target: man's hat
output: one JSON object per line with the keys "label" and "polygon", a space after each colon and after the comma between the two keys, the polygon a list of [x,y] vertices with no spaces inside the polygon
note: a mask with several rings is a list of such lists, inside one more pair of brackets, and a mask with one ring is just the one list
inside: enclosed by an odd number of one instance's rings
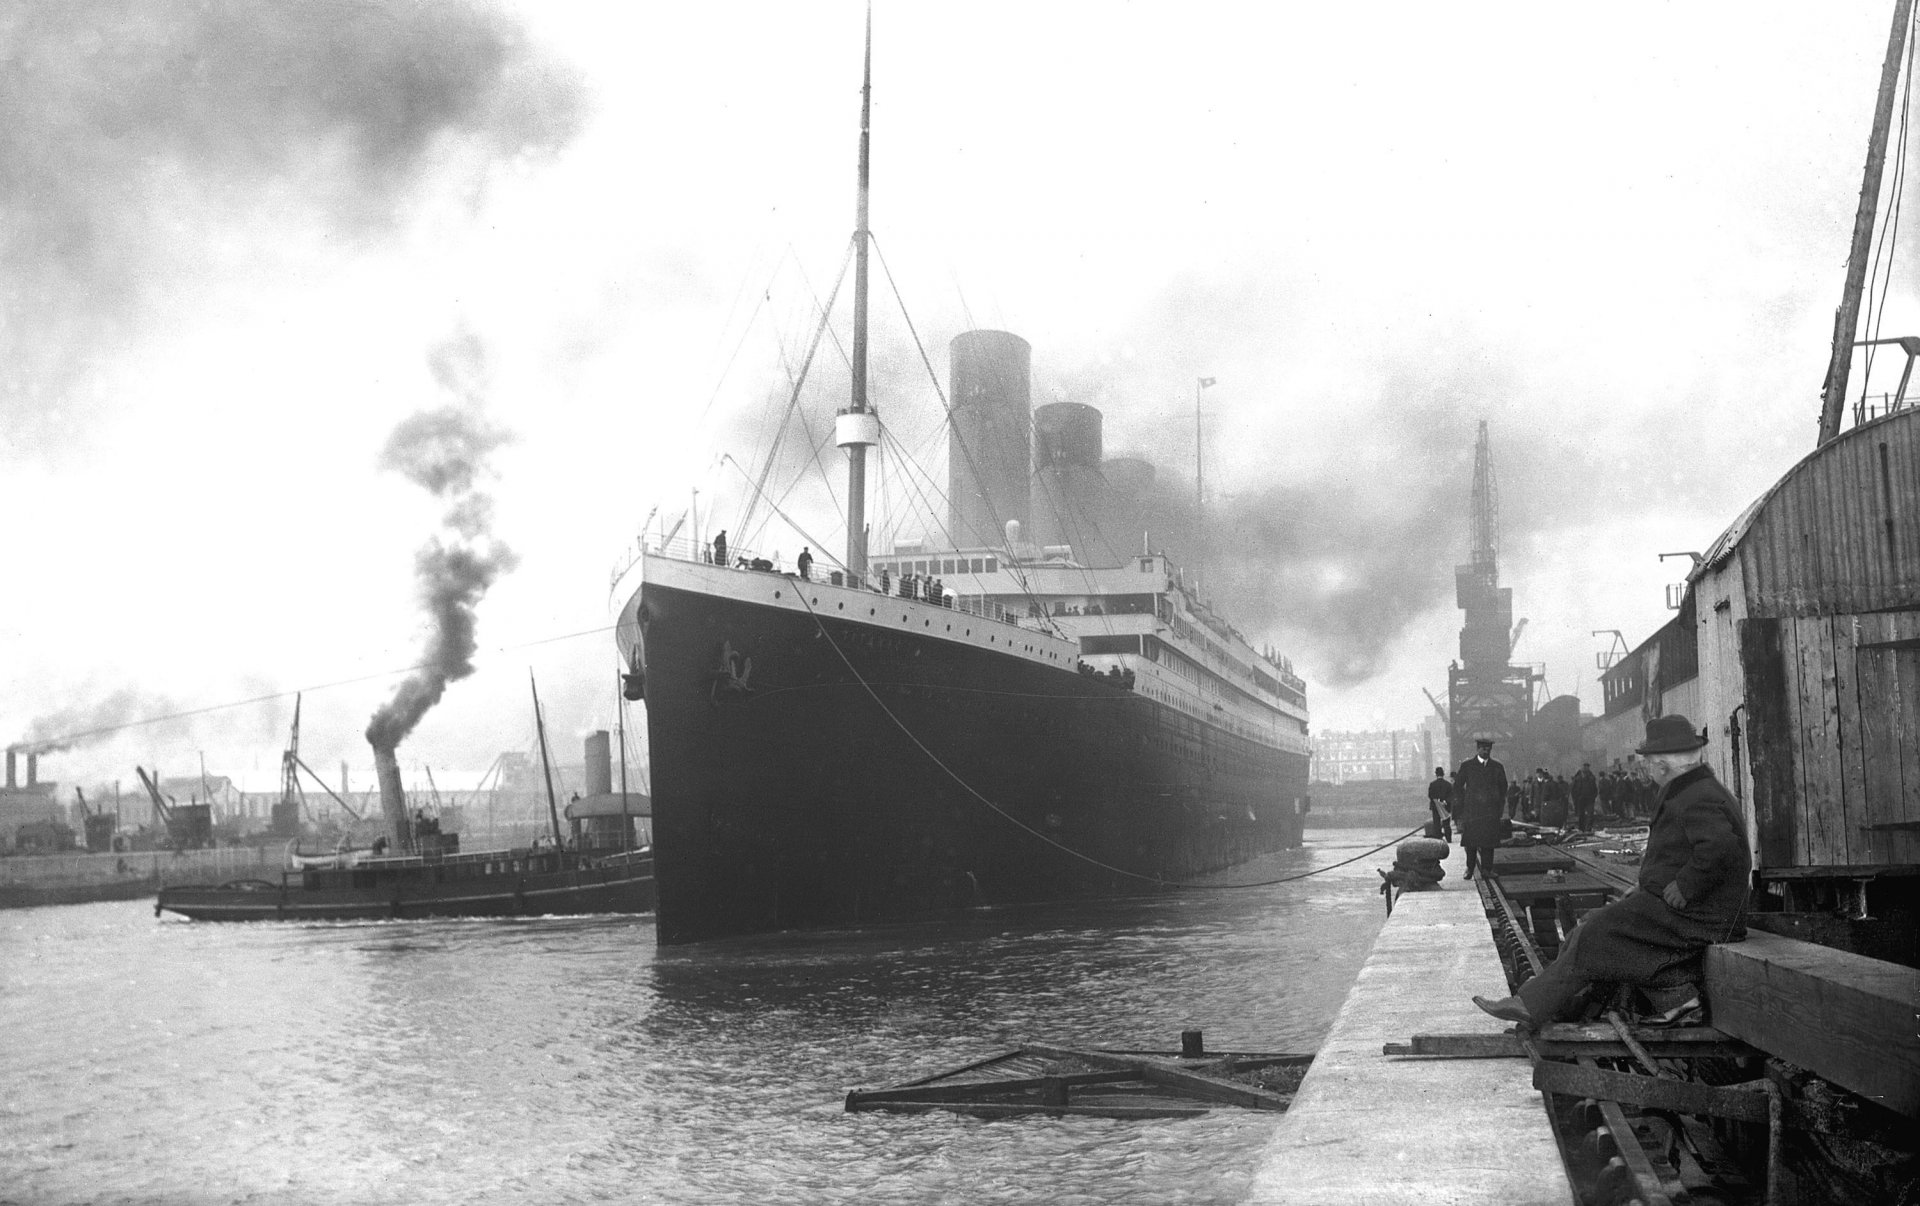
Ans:
{"label": "man's hat", "polygon": [[1707,745],[1707,738],[1695,730],[1688,718],[1679,713],[1650,719],[1646,725],[1646,739],[1634,752],[1643,755],[1690,752]]}
{"label": "man's hat", "polygon": [[1482,736],[1475,739],[1476,746],[1482,746],[1491,748],[1494,744],[1494,739],[1489,736]]}

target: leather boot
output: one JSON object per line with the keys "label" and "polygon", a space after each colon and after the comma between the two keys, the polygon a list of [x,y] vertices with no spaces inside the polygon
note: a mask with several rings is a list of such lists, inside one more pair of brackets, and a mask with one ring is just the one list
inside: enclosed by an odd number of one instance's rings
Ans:
{"label": "leather boot", "polygon": [[1492,1002],[1483,996],[1475,995],[1472,999],[1474,1004],[1490,1015],[1502,1020],[1529,1025],[1533,1022],[1530,1012],[1524,1002],[1518,996],[1509,996]]}

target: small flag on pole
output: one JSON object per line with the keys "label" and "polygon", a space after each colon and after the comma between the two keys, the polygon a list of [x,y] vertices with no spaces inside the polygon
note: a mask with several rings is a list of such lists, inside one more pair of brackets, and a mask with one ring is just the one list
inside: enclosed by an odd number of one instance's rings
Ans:
{"label": "small flag on pole", "polygon": [[1202,377],[1197,380],[1201,388],[1211,387],[1216,384],[1216,379],[1212,377]]}

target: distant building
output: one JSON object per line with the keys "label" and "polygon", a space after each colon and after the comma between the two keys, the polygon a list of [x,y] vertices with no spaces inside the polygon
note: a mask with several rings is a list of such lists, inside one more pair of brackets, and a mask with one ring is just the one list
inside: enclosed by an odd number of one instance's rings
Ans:
{"label": "distant building", "polygon": [[1334,784],[1365,780],[1425,780],[1437,762],[1429,762],[1427,752],[1428,740],[1419,729],[1397,729],[1385,731],[1344,732],[1323,732],[1313,739],[1311,777],[1313,781]]}

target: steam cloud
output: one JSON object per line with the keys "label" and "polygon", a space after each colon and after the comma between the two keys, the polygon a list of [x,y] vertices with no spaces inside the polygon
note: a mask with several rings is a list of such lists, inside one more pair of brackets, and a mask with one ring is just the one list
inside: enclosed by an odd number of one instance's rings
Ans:
{"label": "steam cloud", "polygon": [[17,346],[0,370],[0,401],[28,445],[51,444],[89,366],[170,305],[170,293],[227,256],[232,229],[263,225],[269,234],[311,228],[348,243],[384,233],[403,220],[429,180],[446,184],[450,167],[477,192],[492,161],[551,152],[570,140],[583,118],[582,87],[569,71],[547,61],[491,0],[228,0],[214,5],[192,0],[75,0],[0,9],[0,271],[0,320]]}
{"label": "steam cloud", "polygon": [[478,412],[485,393],[486,367],[483,345],[470,333],[462,333],[433,350],[428,357],[437,382],[456,399],[453,404],[407,417],[393,431],[380,457],[380,467],[395,470],[447,504],[441,520],[446,531],[435,535],[416,553],[416,574],[421,600],[432,624],[422,666],[401,683],[392,699],[374,714],[365,733],[376,749],[393,750],[443,696],[447,685],[473,673],[477,606],[497,578],[517,566],[517,555],[488,533],[492,499],[477,488],[490,453],[511,439],[510,433],[488,424]]}

